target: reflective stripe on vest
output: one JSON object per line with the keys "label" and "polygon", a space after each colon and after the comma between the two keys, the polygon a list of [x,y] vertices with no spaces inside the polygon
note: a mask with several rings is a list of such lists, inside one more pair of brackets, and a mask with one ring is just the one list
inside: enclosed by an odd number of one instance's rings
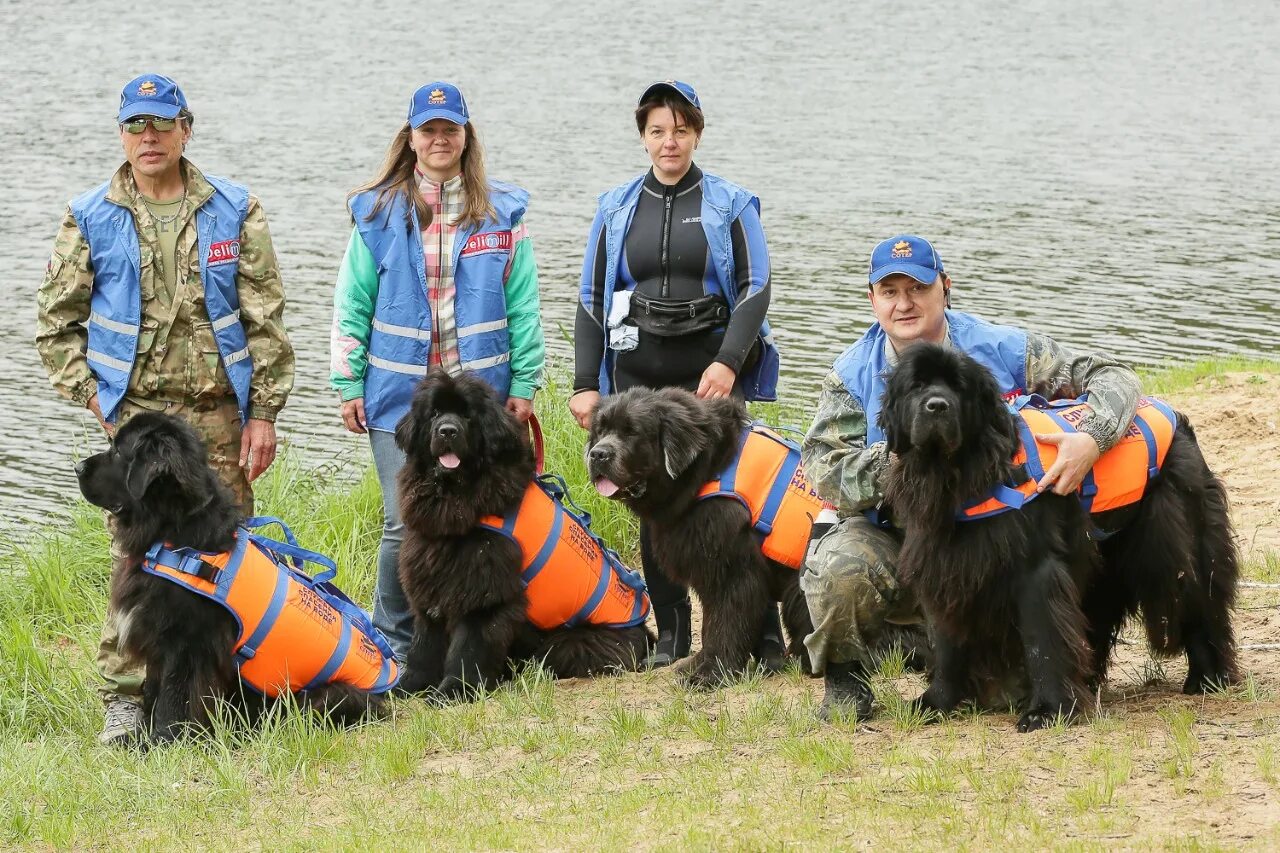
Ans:
{"label": "reflective stripe on vest", "polygon": [[546,475],[530,483],[515,514],[504,517],[490,515],[479,519],[479,526],[506,536],[520,547],[522,558],[521,578],[528,599],[527,616],[534,625],[544,630],[583,624],[621,628],[642,624],[650,611],[650,601],[642,578],[623,564],[590,529],[590,516],[576,514],[562,505],[567,496],[562,481]]}
{"label": "reflective stripe on vest", "polygon": [[[1142,499],[1148,482],[1158,475],[1176,430],[1178,416],[1167,404],[1154,398],[1142,397],[1139,402],[1133,421],[1119,441],[1099,458],[1081,485],[1078,496],[1087,512],[1098,513],[1130,505]],[[1034,435],[1076,432],[1075,425],[1093,412],[1079,400],[1049,402],[1037,396],[1020,398],[1012,403],[1020,444],[1013,463],[1024,467],[1026,479],[1023,483],[997,485],[988,496],[964,507],[956,516],[961,520],[973,520],[1020,508],[1037,496],[1036,485],[1056,460],[1057,446],[1036,441]]]}
{"label": "reflective stripe on vest", "polygon": [[[391,432],[406,413],[417,380],[427,374],[432,336],[432,321],[421,234],[415,207],[407,206],[399,195],[372,220],[368,218],[377,199],[377,190],[353,196],[350,207],[359,234],[377,264],[378,289],[368,347],[364,402],[367,421],[373,429]],[[510,347],[504,280],[515,246],[510,231],[524,216],[529,194],[513,185],[490,181],[490,198],[496,217],[477,226],[460,226],[453,240],[454,307],[461,369],[475,372],[505,401],[511,384]]]}
{"label": "reflective stripe on vest", "polygon": [[265,540],[242,528],[237,531],[235,548],[227,553],[207,554],[191,549],[169,549],[161,543],[152,546],[142,564],[143,571],[182,586],[227,608],[240,628],[234,649],[240,677],[256,691],[271,697],[338,682],[375,694],[390,690],[399,680],[399,669],[389,646],[367,615],[328,582],[311,579],[298,570],[288,568],[272,551],[278,547],[283,555],[298,557],[312,554],[297,547]]}
{"label": "reflective stripe on vest", "polygon": [[720,476],[703,486],[699,493],[699,500],[717,497],[733,497],[750,511],[753,528],[763,537],[761,549],[768,558],[794,569],[802,567],[814,521],[826,505],[809,482],[801,464],[800,451],[797,445],[759,424],[753,424],[742,436],[736,457]]}
{"label": "reflective stripe on vest", "polygon": [[[136,356],[141,319],[141,247],[131,210],[107,199],[110,181],[72,200],[71,211],[89,248],[94,275],[87,335],[86,359],[98,383],[99,402],[106,420],[114,422],[119,403],[126,394]],[[223,367],[236,397],[242,420],[248,416],[250,385],[253,371],[246,335],[239,318],[239,299],[236,284],[240,231],[247,213],[249,194],[244,187],[217,177],[204,175],[215,192],[196,209],[195,220],[205,305]]]}

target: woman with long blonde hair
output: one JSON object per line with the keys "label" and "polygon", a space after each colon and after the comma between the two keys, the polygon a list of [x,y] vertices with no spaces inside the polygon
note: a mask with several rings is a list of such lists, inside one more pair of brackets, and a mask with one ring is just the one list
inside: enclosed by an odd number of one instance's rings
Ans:
{"label": "woman with long blonde hair", "polygon": [[532,400],[542,380],[544,341],[540,321],[536,262],[523,220],[529,193],[514,185],[486,179],[481,143],[460,90],[443,80],[419,87],[411,99],[407,120],[393,139],[379,174],[348,197],[354,227],[337,279],[331,342],[331,385],[339,392],[342,421],[348,432],[368,434],[384,500],[384,529],[379,552],[373,622],[386,636],[403,664],[413,637],[413,618],[398,580],[398,560],[402,534],[396,495],[396,478],[405,458],[394,442],[394,428],[407,411],[414,387],[429,369],[440,367],[452,375],[471,370],[491,385],[513,415],[523,422],[532,414]]}

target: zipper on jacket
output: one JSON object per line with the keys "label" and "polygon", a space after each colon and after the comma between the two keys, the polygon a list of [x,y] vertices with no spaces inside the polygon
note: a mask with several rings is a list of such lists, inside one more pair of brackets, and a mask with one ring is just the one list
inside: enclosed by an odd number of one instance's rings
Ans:
{"label": "zipper on jacket", "polygon": [[671,225],[675,187],[664,187],[664,203],[663,226],[660,263],[661,267],[661,296],[669,299],[670,283],[670,265],[669,250],[671,230]]}

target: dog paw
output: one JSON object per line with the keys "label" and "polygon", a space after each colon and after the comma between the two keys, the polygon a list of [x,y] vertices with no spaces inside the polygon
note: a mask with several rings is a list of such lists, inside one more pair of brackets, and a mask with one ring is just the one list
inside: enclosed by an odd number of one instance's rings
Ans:
{"label": "dog paw", "polygon": [[1024,733],[1040,730],[1062,723],[1070,723],[1076,716],[1070,703],[1065,703],[1060,705],[1042,705],[1029,709],[1020,716],[1017,725],[1017,731]]}
{"label": "dog paw", "polygon": [[710,690],[725,684],[729,679],[726,669],[719,660],[705,657],[700,653],[689,660],[688,664],[678,673],[678,677],[682,684],[688,688],[698,690]]}
{"label": "dog paw", "polygon": [[1197,695],[1219,691],[1238,683],[1239,679],[1234,677],[1230,673],[1222,672],[1211,675],[1193,670],[1189,672],[1181,691],[1187,695]]}
{"label": "dog paw", "polygon": [[922,694],[914,700],[909,703],[910,709],[909,716],[918,718],[927,724],[935,724],[941,722],[946,713],[938,708]]}
{"label": "dog paw", "polygon": [[1054,718],[1038,710],[1030,710],[1021,715],[1016,726],[1018,732],[1025,733],[1040,730],[1051,726],[1054,722]]}

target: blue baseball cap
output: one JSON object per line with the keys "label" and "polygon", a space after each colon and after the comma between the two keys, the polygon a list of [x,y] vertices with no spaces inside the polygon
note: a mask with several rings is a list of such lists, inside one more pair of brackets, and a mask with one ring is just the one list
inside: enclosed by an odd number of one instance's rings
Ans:
{"label": "blue baseball cap", "polygon": [[881,242],[872,250],[869,267],[869,284],[873,284],[892,274],[905,274],[924,284],[933,284],[944,271],[942,260],[929,241],[914,235],[897,235]]}
{"label": "blue baseball cap", "polygon": [[456,86],[441,80],[421,86],[412,97],[408,113],[408,120],[411,126],[416,129],[429,120],[440,118],[459,125],[465,125],[469,119],[469,111],[464,98]]}
{"label": "blue baseball cap", "polygon": [[121,123],[131,118],[142,115],[171,119],[188,109],[187,101],[182,91],[172,79],[159,74],[144,74],[127,83],[122,90],[118,118]]}
{"label": "blue baseball cap", "polygon": [[690,84],[675,80],[657,81],[646,88],[638,101],[638,105],[642,103],[656,92],[664,90],[674,91],[678,95],[687,101],[695,108],[701,110],[700,101],[696,92]]}

